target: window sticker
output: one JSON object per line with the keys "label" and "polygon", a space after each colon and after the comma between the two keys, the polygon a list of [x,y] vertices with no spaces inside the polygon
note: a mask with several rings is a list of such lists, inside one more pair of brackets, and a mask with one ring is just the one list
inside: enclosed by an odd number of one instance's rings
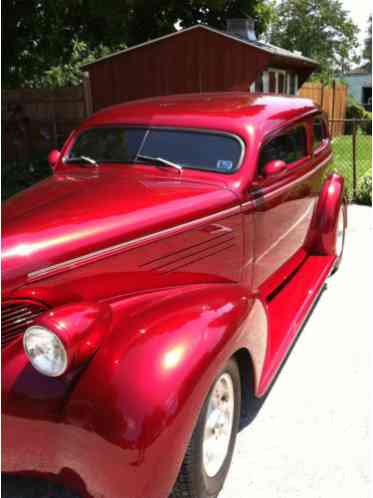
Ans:
{"label": "window sticker", "polygon": [[224,171],[231,171],[233,168],[233,162],[229,160],[218,160],[217,163],[217,170]]}

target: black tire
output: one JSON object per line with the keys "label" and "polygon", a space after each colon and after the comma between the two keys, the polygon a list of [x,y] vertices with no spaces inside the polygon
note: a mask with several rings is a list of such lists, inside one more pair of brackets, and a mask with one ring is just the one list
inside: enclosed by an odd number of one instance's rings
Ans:
{"label": "black tire", "polygon": [[[241,385],[239,369],[235,361],[231,358],[214,381],[207,396],[191,439],[180,471],[177,480],[170,498],[216,498],[220,492],[224,484],[231,462],[236,440],[237,433],[239,428],[241,397]],[[209,477],[205,470],[203,462],[203,440],[207,416],[209,401],[214,389],[216,383],[224,374],[228,374],[233,382],[234,400],[234,410],[232,428],[228,449],[223,463],[217,474],[213,477]]]}

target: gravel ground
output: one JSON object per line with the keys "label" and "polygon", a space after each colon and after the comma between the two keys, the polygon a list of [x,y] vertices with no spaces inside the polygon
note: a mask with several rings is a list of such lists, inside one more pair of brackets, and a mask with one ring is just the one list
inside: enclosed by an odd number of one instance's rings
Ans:
{"label": "gravel ground", "polygon": [[[239,434],[230,473],[220,498],[368,498],[372,496],[372,447],[371,402],[372,398],[370,354],[372,350],[371,334],[373,330],[372,309],[372,232],[370,208],[352,206],[349,213],[349,227],[343,263],[339,271],[329,280],[327,289],[322,295],[287,362],[259,413],[251,425]],[[70,494],[53,486],[46,487],[26,479],[10,478],[3,485],[3,498],[73,498]]]}

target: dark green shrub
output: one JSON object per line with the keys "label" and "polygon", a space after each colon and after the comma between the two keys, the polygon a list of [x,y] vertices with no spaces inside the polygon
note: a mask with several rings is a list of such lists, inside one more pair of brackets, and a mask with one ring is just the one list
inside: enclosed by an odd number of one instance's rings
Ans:
{"label": "dark green shrub", "polygon": [[13,195],[29,187],[48,176],[52,173],[50,168],[46,159],[36,159],[28,161],[3,161],[1,174],[2,190],[2,200],[7,199]]}
{"label": "dark green shrub", "polygon": [[356,196],[356,202],[360,204],[367,205],[372,205],[372,172],[370,171],[362,177],[358,183],[358,186]]}
{"label": "dark green shrub", "polygon": [[367,134],[368,135],[372,135],[372,113],[367,111],[365,113],[365,117],[364,119],[368,120],[367,122],[362,125],[363,132]]}
{"label": "dark green shrub", "polygon": [[[369,120],[369,122],[363,123],[358,124],[358,128],[362,129],[365,134],[371,134],[372,130],[372,125],[371,123],[372,115],[370,112],[366,111],[364,107],[357,102],[353,97],[349,96],[348,98],[346,110],[346,119]],[[352,122],[346,122],[345,129],[345,135],[352,135],[353,124]]]}
{"label": "dark green shrub", "polygon": [[366,112],[363,106],[359,104],[359,102],[354,98],[350,96],[349,95],[347,102],[346,115],[346,119],[364,119],[364,116]]}

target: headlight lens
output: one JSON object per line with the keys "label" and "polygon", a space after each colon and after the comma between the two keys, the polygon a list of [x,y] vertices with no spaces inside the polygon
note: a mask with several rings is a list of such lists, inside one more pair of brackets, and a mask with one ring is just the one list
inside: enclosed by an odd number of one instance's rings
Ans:
{"label": "headlight lens", "polygon": [[25,351],[31,363],[36,370],[45,375],[55,377],[61,375],[66,371],[68,363],[68,359],[66,350],[62,342],[56,334],[45,328],[40,326],[32,326],[26,330],[23,339],[23,343]]}

